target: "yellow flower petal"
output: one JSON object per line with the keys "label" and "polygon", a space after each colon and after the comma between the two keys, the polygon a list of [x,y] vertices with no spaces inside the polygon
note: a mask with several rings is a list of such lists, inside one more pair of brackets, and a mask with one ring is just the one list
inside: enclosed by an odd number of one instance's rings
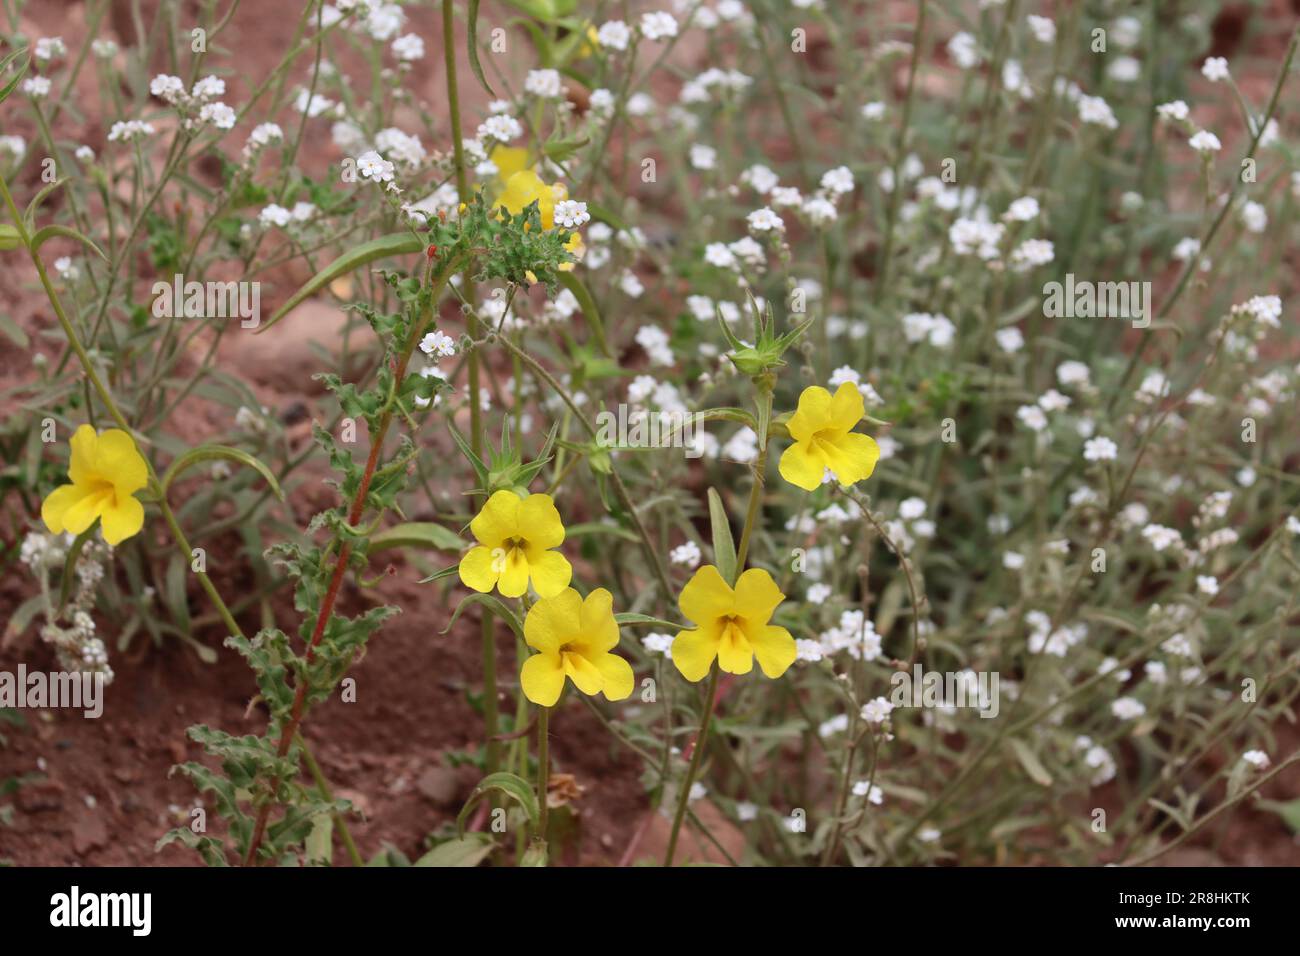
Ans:
{"label": "yellow flower petal", "polygon": [[75,485],[84,484],[92,480],[96,474],[98,437],[93,427],[88,424],[82,424],[75,431],[70,441],[71,452],[68,473],[70,481]]}
{"label": "yellow flower petal", "polygon": [[558,653],[560,647],[570,639],[579,621],[582,608],[582,599],[576,590],[567,587],[555,596],[541,599],[530,609],[524,622],[525,641],[529,646],[546,653]]}
{"label": "yellow flower petal", "polygon": [[801,393],[796,411],[788,421],[787,426],[792,438],[797,442],[808,442],[815,433],[829,426],[831,422],[832,397],[827,390],[819,386],[810,386]]}
{"label": "yellow flower petal", "polygon": [[764,674],[773,679],[780,677],[795,661],[797,654],[796,642],[787,629],[776,626],[766,626],[759,630],[757,635],[751,634],[751,642],[754,654]]}
{"label": "yellow flower petal", "polygon": [[565,531],[558,511],[551,496],[544,494],[533,494],[522,500],[518,507],[517,518],[519,534],[532,546],[548,549],[557,547],[564,542]]}
{"label": "yellow flower petal", "polygon": [[735,623],[730,623],[722,628],[720,641],[717,646],[717,654],[720,668],[725,672],[740,675],[749,673],[753,665],[753,648],[741,627]]}
{"label": "yellow flower petal", "polygon": [[734,593],[714,565],[705,565],[696,571],[684,587],[679,599],[679,607],[687,619],[703,627],[713,623],[717,619],[733,612],[735,603]]}
{"label": "yellow flower petal", "polygon": [[111,546],[116,546],[122,541],[136,534],[142,529],[144,521],[144,508],[139,500],[129,495],[123,496],[119,494],[115,505],[105,508],[101,515],[101,528],[105,541]]}
{"label": "yellow flower petal", "polygon": [[625,699],[631,695],[635,685],[635,677],[632,667],[625,659],[613,654],[606,653],[596,657],[593,661],[603,677],[603,693],[608,700],[617,701]]}
{"label": "yellow flower petal", "polygon": [[522,665],[520,676],[521,688],[527,698],[535,704],[547,707],[553,706],[558,700],[563,689],[565,675],[560,656],[552,653],[540,653],[527,658]]}
{"label": "yellow flower petal", "polygon": [[130,435],[120,429],[110,429],[98,436],[96,452],[96,470],[101,477],[112,482],[119,496],[128,495],[143,488],[147,482],[147,466]]}
{"label": "yellow flower petal", "polygon": [[564,672],[581,692],[589,696],[593,696],[601,691],[604,685],[604,679],[601,672],[592,661],[576,652],[561,651],[560,656],[563,662]]}
{"label": "yellow flower petal", "polygon": [[490,547],[500,546],[504,542],[518,533],[518,518],[521,502],[519,496],[510,491],[502,490],[494,493],[484,505],[482,509],[470,523],[470,530],[479,542]]}
{"label": "yellow flower petal", "polygon": [[832,442],[823,442],[827,465],[840,483],[847,486],[869,477],[873,472],[880,455],[879,447],[873,438],[864,434],[851,432],[837,438]]}
{"label": "yellow flower petal", "polygon": [[501,570],[497,585],[499,592],[502,596],[511,598],[520,597],[527,591],[531,567],[522,549],[512,547],[495,550],[493,556]]}
{"label": "yellow flower petal", "polygon": [[580,613],[580,631],[584,648],[589,650],[592,655],[608,652],[618,645],[619,637],[619,629],[614,617],[612,606],[612,594],[602,587],[592,591],[583,602]]}
{"label": "yellow flower petal", "polygon": [[561,553],[554,551],[542,551],[535,557],[529,557],[527,562],[533,588],[541,598],[553,597],[568,588],[572,575],[572,565]]}
{"label": "yellow flower petal", "polygon": [[704,628],[691,630],[679,632],[673,642],[671,649],[672,661],[684,678],[692,682],[697,682],[707,675],[718,650],[718,640]]}
{"label": "yellow flower petal", "polygon": [[826,465],[825,456],[818,447],[814,447],[811,443],[800,441],[789,446],[783,453],[779,461],[778,468],[783,479],[799,488],[809,491],[815,491],[822,482]]}
{"label": "yellow flower petal", "polygon": [[51,533],[60,534],[66,530],[65,517],[68,511],[86,495],[85,487],[72,484],[67,484],[57,488],[46,497],[42,504],[41,513],[43,522]]}
{"label": "yellow flower petal", "polygon": [[837,430],[847,432],[852,430],[865,415],[865,402],[862,394],[853,382],[846,381],[841,383],[831,400],[829,411],[829,425]]}
{"label": "yellow flower petal", "polygon": [[740,575],[735,590],[737,611],[749,625],[766,624],[778,605],[784,601],[785,597],[768,571],[760,568],[750,568]]}
{"label": "yellow flower petal", "polygon": [[527,165],[528,150],[524,148],[506,146],[498,143],[490,153],[490,160],[497,168],[499,180],[503,188],[514,174],[525,169]]}
{"label": "yellow flower petal", "polygon": [[481,545],[470,550],[462,559],[459,565],[459,577],[464,584],[472,589],[481,593],[489,593],[496,584],[499,577],[499,572],[494,565],[493,556],[493,548]]}

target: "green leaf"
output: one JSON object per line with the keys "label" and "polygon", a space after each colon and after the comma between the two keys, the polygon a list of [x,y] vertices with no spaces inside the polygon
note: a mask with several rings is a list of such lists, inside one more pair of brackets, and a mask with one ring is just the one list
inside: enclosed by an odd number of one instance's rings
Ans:
{"label": "green leaf", "polygon": [[387,235],[353,248],[320,271],[302,287],[254,333],[259,334],[264,332],[300,303],[336,279],[368,263],[387,257],[412,253],[420,251],[425,247],[424,241],[408,232]]}
{"label": "green leaf", "polygon": [[456,821],[458,830],[463,836],[465,822],[474,805],[491,790],[501,792],[519,804],[526,814],[531,825],[536,828],[539,818],[539,807],[537,799],[530,784],[517,775],[503,771],[490,774],[483,778],[472,793],[459,814]]}
{"label": "green leaf", "polygon": [[708,488],[708,497],[715,563],[722,577],[730,584],[734,585],[737,570],[736,566],[737,560],[736,550],[729,522],[721,499],[716,489]]}
{"label": "green leaf", "polygon": [[28,348],[30,341],[29,337],[23,329],[8,315],[0,314],[0,330],[21,349]]}
{"label": "green leaf", "polygon": [[410,522],[397,525],[371,536],[369,552],[373,554],[383,550],[407,547],[443,551],[459,551],[467,545],[456,533],[445,527],[433,522]]}
{"label": "green leaf", "polygon": [[414,867],[475,867],[492,852],[496,845],[495,841],[486,833],[472,832],[439,844],[414,862]]}
{"label": "green leaf", "polygon": [[[12,79],[0,89],[0,102],[4,101],[11,94],[23,77],[30,63],[30,57],[27,57],[16,71]],[[25,47],[11,53],[0,62],[0,74],[2,74],[17,57],[27,52]]]}
{"label": "green leaf", "polygon": [[33,252],[38,251],[43,243],[52,238],[59,237],[72,239],[87,246],[106,262],[110,261],[104,252],[91,240],[75,230],[62,225],[47,225],[36,232],[31,239],[30,247]]}
{"label": "green leaf", "polygon": [[594,300],[584,284],[571,272],[560,272],[559,277],[560,284],[571,292],[577,300],[584,317],[600,349],[606,356],[613,357],[605,336],[604,325]]}
{"label": "green leaf", "polygon": [[441,580],[456,574],[460,566],[456,564],[451,566],[444,568],[420,580],[418,583],[429,583]]}
{"label": "green leaf", "polygon": [[533,839],[518,863],[520,867],[546,867],[548,863],[548,846],[544,839]]}
{"label": "green leaf", "polygon": [[477,37],[477,25],[480,0],[469,0],[468,13],[468,51],[471,67],[475,75],[486,91],[492,96],[497,96],[486,79],[479,57]]}
{"label": "green leaf", "polygon": [[187,469],[199,463],[215,460],[226,460],[233,461],[251,468],[258,472],[266,481],[279,500],[284,501],[284,494],[275,476],[267,466],[251,454],[230,446],[211,444],[205,444],[184,453],[173,461],[160,481],[162,495],[166,496],[171,484]]}
{"label": "green leaf", "polygon": [[1008,741],[1023,769],[1034,782],[1044,787],[1050,787],[1054,779],[1042,764],[1037,756],[1023,740],[1012,739]]}
{"label": "green leaf", "polygon": [[619,624],[659,626],[680,629],[687,627],[688,625],[677,623],[647,615],[631,612],[615,613],[615,621]]}
{"label": "green leaf", "polygon": [[1273,811],[1283,820],[1293,833],[1300,834],[1300,798],[1286,802],[1263,799],[1258,801],[1257,806]]}
{"label": "green leaf", "polygon": [[508,624],[520,639],[523,640],[523,629],[516,615],[499,599],[489,594],[475,592],[465,598],[459,603],[445,629],[440,633],[445,635],[450,631],[465,608],[472,604],[481,604],[489,611]]}

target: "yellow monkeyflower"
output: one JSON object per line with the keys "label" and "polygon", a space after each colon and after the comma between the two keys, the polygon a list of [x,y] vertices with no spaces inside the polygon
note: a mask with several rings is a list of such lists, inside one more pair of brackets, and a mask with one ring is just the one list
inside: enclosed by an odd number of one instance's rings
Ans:
{"label": "yellow monkeyflower", "polygon": [[66,532],[79,535],[100,519],[103,536],[107,543],[114,546],[139,532],[144,524],[144,506],[133,495],[147,484],[148,474],[147,466],[130,435],[121,429],[110,429],[99,435],[91,425],[82,424],[71,438],[71,457],[68,473],[71,483],[56,488],[42,503],[41,516],[49,531],[56,534]]}
{"label": "yellow monkeyflower", "polygon": [[695,629],[679,632],[671,647],[671,659],[684,677],[695,683],[708,673],[716,656],[722,671],[735,674],[748,674],[756,657],[764,674],[770,678],[779,678],[796,659],[796,644],[788,629],[768,624],[776,608],[785,598],[768,572],[754,567],[740,575],[733,590],[714,565],[707,565],[700,568],[682,590],[678,604],[684,616],[697,625]]}
{"label": "yellow monkeyflower", "polygon": [[502,190],[506,184],[514,174],[527,168],[528,149],[519,147],[514,147],[498,144],[491,151],[489,159],[497,169],[498,182]]}
{"label": "yellow monkeyflower", "polygon": [[821,386],[808,387],[801,394],[797,409],[788,422],[788,430],[795,442],[785,450],[779,462],[780,475],[787,481],[805,490],[814,491],[822,482],[827,468],[842,485],[851,485],[870,476],[880,455],[878,444],[869,436],[854,432],[853,427],[865,416],[864,398],[854,383],[847,381],[841,384],[833,396]]}
{"label": "yellow monkeyflower", "polygon": [[511,491],[501,490],[493,494],[470,524],[470,529],[479,544],[464,555],[458,567],[461,581],[475,591],[486,593],[497,587],[501,595],[512,598],[522,596],[527,590],[530,579],[535,590],[543,598],[555,596],[566,588],[572,576],[571,564],[559,552],[551,550],[564,542],[565,530],[552,498],[545,494],[536,494],[523,498]]}
{"label": "yellow monkeyflower", "polygon": [[567,677],[583,693],[591,696],[601,692],[612,702],[630,697],[634,686],[634,675],[629,662],[611,653],[619,640],[619,629],[614,617],[610,592],[602,587],[592,591],[584,601],[573,588],[565,588],[555,596],[539,600],[528,613],[523,626],[526,643],[539,652],[524,661],[520,676],[522,690],[528,699],[541,706],[552,707],[559,698]]}
{"label": "yellow monkeyflower", "polygon": [[532,169],[523,169],[512,174],[505,182],[505,186],[498,198],[500,205],[506,208],[511,215],[517,215],[533,202],[537,202],[543,230],[551,230],[554,226],[554,211],[556,203],[567,198],[567,189],[561,184],[547,185]]}

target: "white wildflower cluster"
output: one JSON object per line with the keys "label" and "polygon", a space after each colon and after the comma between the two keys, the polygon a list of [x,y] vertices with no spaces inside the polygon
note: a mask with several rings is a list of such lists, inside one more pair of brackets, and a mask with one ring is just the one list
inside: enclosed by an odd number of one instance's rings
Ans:
{"label": "white wildflower cluster", "polygon": [[882,653],[881,636],[876,632],[874,624],[861,609],[850,609],[842,612],[837,625],[826,630],[819,635],[816,648],[806,647],[808,655],[800,658],[807,660],[830,659],[843,652],[855,660],[870,662],[879,659]]}
{"label": "white wildflower cluster", "polygon": [[1053,627],[1051,617],[1043,611],[1031,610],[1026,613],[1024,618],[1028,633],[1027,647],[1031,654],[1046,654],[1063,659],[1072,647],[1076,646],[1087,638],[1088,632],[1086,624],[1076,623]]}
{"label": "white wildflower cluster", "polygon": [[209,75],[197,81],[190,90],[186,91],[184,81],[179,77],[167,74],[157,74],[150,82],[150,94],[162,100],[176,109],[180,115],[186,129],[195,130],[207,126],[224,132],[234,127],[237,117],[235,111],[219,99],[226,91],[225,81],[214,75]]}
{"label": "white wildflower cluster", "polygon": [[1117,765],[1111,753],[1104,747],[1097,744],[1089,736],[1081,735],[1075,739],[1075,750],[1081,753],[1083,762],[1087,768],[1090,786],[1101,786],[1111,781],[1117,774]]}
{"label": "white wildflower cluster", "polygon": [[[68,671],[103,674],[105,683],[110,683],[114,675],[108,660],[106,644],[97,635],[91,612],[111,558],[111,549],[100,539],[89,539],[83,545],[73,569],[74,580],[70,585],[54,579],[54,575],[63,570],[73,542],[72,534],[53,535],[40,531],[30,531],[20,544],[20,559],[39,584],[45,622],[40,629],[40,638],[54,647],[61,668]],[[59,596],[66,589],[68,600],[60,608]]]}

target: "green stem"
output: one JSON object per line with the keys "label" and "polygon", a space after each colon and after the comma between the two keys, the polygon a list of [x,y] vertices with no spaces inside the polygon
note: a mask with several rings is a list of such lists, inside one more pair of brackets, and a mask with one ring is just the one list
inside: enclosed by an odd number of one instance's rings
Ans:
{"label": "green stem", "polygon": [[537,773],[538,827],[533,839],[534,845],[546,846],[549,817],[549,809],[547,797],[550,771],[549,756],[549,707],[538,707],[538,769]]}
{"label": "green stem", "polygon": [[[64,310],[37,250],[32,250],[26,228],[2,174],[0,174],[0,195],[9,211],[24,246],[28,250],[43,287],[62,329],[101,401],[115,422],[139,445],[132,428],[104,384]],[[166,498],[152,462],[148,456],[142,456],[146,465],[150,488],[155,492],[156,503],[185,562],[192,562],[192,552],[189,542]],[[206,571],[196,571],[200,584],[231,635],[243,638],[243,632]],[[346,822],[341,815],[335,813],[334,818],[344,842],[355,850]],[[304,741],[301,749],[310,766],[316,763]],[[321,773],[317,764],[313,775]],[[321,774],[318,784],[325,780]]]}
{"label": "green stem", "polygon": [[692,752],[690,763],[679,794],[677,807],[664,860],[664,867],[672,867],[682,824],[686,815],[691,790],[700,765],[716,703],[719,678],[719,667],[716,658],[711,668],[707,693],[707,700]]}

